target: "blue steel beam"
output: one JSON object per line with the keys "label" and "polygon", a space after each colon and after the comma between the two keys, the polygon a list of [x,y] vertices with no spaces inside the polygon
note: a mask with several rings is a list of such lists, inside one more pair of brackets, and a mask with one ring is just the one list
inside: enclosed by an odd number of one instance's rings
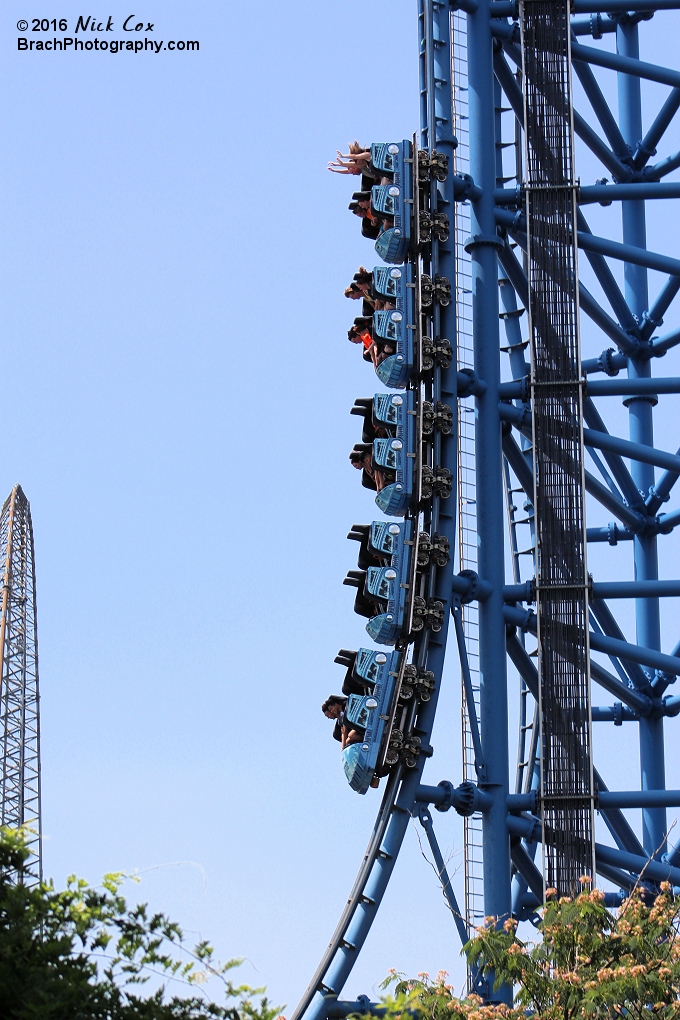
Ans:
{"label": "blue steel beam", "polygon": [[680,377],[657,377],[652,379],[635,377],[628,378],[605,380],[592,380],[587,383],[587,394],[592,397],[617,395],[624,396],[636,396],[680,393]]}
{"label": "blue steel beam", "polygon": [[680,289],[680,277],[670,276],[659,292],[651,308],[644,314],[641,334],[644,341],[649,340],[655,330],[663,324],[663,317]]}
{"label": "blue steel beam", "polygon": [[612,173],[616,180],[626,180],[631,174],[630,168],[623,164],[607,145],[601,139],[581,114],[574,109],[573,113],[574,123],[574,131],[607,169]]}
{"label": "blue steel beam", "polygon": [[[652,341],[650,345],[650,353],[656,357],[664,355],[667,351],[676,346],[680,343],[680,328],[672,331],[657,339]],[[677,278],[679,285],[680,283],[680,278]]]}
{"label": "blue steel beam", "polygon": [[[617,78],[620,126],[625,140],[633,152],[643,136],[639,50],[639,28],[637,23],[622,19],[616,31],[616,59],[619,63]],[[663,718],[642,718],[639,727],[641,785],[644,790],[665,788],[664,735]],[[625,293],[630,308],[641,322],[649,305],[647,268],[660,268],[659,263],[645,262],[629,251],[624,264]],[[651,597],[635,601],[636,637],[638,646],[657,651],[661,646],[659,602]],[[630,200],[621,205],[623,246],[639,250],[647,248],[645,202]],[[654,447],[653,397],[637,399],[629,402],[629,434],[632,442]],[[636,535],[633,544],[635,575],[638,580],[656,580],[658,576],[657,536],[641,532]],[[664,808],[646,808],[642,810],[643,846],[649,856],[662,852],[666,834],[666,813]],[[655,481],[653,465],[634,459],[631,463],[631,471],[638,488],[648,494]],[[631,358],[628,367],[629,377],[649,377],[651,372],[650,362]],[[673,673],[675,669],[649,662],[644,664]],[[667,83],[676,86],[680,83],[680,75],[676,71],[677,80]],[[668,273],[676,275],[670,267]]]}
{"label": "blue steel beam", "polygon": [[[478,509],[478,574],[492,585],[492,595],[479,606],[480,714],[481,740],[493,807],[484,815],[483,834],[484,914],[498,918],[500,923],[511,914],[510,871],[510,845],[504,800],[509,788],[507,668],[505,650],[505,626],[502,614],[502,586],[504,582],[504,507],[501,427],[498,409],[498,387],[500,383],[500,353],[497,251],[502,245],[496,235],[493,192],[496,186],[495,113],[493,55],[489,0],[480,0],[478,13],[468,17],[468,77],[470,174],[483,193],[471,206],[471,237],[467,247],[470,252],[475,370],[488,386],[486,394],[476,399],[475,448],[476,460],[476,496]],[[504,986],[497,994],[501,1001],[511,1004],[512,990]]]}
{"label": "blue steel beam", "polygon": [[[574,131],[608,170],[612,173],[616,180],[625,180],[631,176],[632,171],[598,135],[583,116],[577,110],[573,110]],[[520,124],[523,125],[524,116],[522,92],[501,52],[494,55],[494,72]],[[506,42],[503,47],[519,68],[521,62],[519,51],[515,46]],[[503,31],[498,29],[497,24],[492,29],[502,35]]]}
{"label": "blue steel beam", "polygon": [[680,150],[665,158],[646,170],[646,177],[651,180],[658,180],[662,177],[667,175],[672,172],[680,166]]}
{"label": "blue steel beam", "polygon": [[[641,378],[628,378],[600,380],[589,380],[586,386],[587,397],[615,396],[633,396],[671,394],[680,393],[680,377],[656,377],[651,379]],[[526,399],[526,388],[521,380],[503,383],[499,388],[499,394],[503,400],[512,399]]]}
{"label": "blue steel beam", "polygon": [[592,35],[598,39],[601,34],[615,32],[617,22],[609,16],[598,16],[594,22],[590,17],[578,18],[572,18],[571,23],[571,30],[575,36]]}
{"label": "blue steel beam", "polygon": [[[659,253],[651,252],[645,247],[616,241],[595,235],[580,229],[577,233],[578,246],[588,254],[592,253],[612,257],[629,265],[633,265],[655,270],[676,276],[680,276],[680,260]],[[495,218],[497,223],[508,228],[519,239],[524,236],[525,226],[524,213],[513,213],[502,207],[495,207]]]}
{"label": "blue steel beam", "polygon": [[[623,353],[632,354],[637,352],[639,345],[637,340],[623,330],[599,304],[580,280],[579,282],[579,299],[580,307],[616,344]],[[505,247],[500,252],[501,263],[513,285],[522,299],[522,292],[526,290],[526,275],[509,248]],[[526,234],[515,229],[517,217],[506,209],[495,207],[494,217],[499,224],[506,227],[522,249],[526,251]]]}
{"label": "blue steel beam", "polygon": [[[594,252],[586,251],[586,257],[605,295],[617,317],[622,328],[637,339],[639,335],[638,323],[627,304],[624,297],[604,256]],[[592,232],[580,208],[577,213],[578,231],[592,236]]]}
{"label": "blue steel beam", "polygon": [[680,275],[680,260],[658,253],[648,251],[644,246],[618,242],[605,238],[579,231],[578,236],[578,246],[586,252],[593,252],[612,257],[629,265],[633,265],[655,270],[676,276]]}
{"label": "blue steel beam", "polygon": [[665,514],[659,516],[660,529],[662,533],[668,533],[680,523],[680,510],[675,510],[669,513]]}
{"label": "blue steel beam", "polygon": [[586,490],[606,508],[617,517],[633,531],[637,533],[644,527],[647,522],[644,516],[636,511],[631,509],[619,500],[603,485],[586,470],[585,475]]}
{"label": "blue steel beam", "polygon": [[619,702],[612,706],[593,706],[591,710],[592,722],[612,722],[616,725],[620,725],[625,721],[638,721],[640,716]]}
{"label": "blue steel beam", "polygon": [[[649,200],[656,200],[680,198],[680,182],[663,183],[646,181],[603,185],[588,185],[580,188],[578,198],[581,205],[600,203],[604,205],[614,201],[642,198]],[[680,89],[673,91],[680,94]]]}
{"label": "blue steel beam", "polygon": [[[639,532],[648,522],[644,515],[629,507],[605,486],[587,471],[584,472],[586,490],[633,532]],[[510,434],[505,434],[502,439],[503,451],[520,483],[527,494],[533,494],[533,473],[523,454]],[[512,421],[517,414],[522,415],[523,411],[502,403],[499,407],[499,416]]]}
{"label": "blue steel beam", "polygon": [[634,537],[634,533],[619,527],[614,521],[606,527],[592,528],[587,528],[587,541],[597,543],[606,542],[613,546],[617,545],[619,541],[631,541]]}
{"label": "blue steel beam", "polygon": [[[596,863],[599,869],[600,864],[625,869],[654,882],[669,881],[676,885],[680,884],[680,869],[655,860],[596,843],[595,848]],[[507,822],[509,830],[516,835],[536,841],[541,839],[541,826],[538,818],[529,818],[509,815]]]}
{"label": "blue steel beam", "polygon": [[641,791],[616,791],[600,792],[597,798],[598,807],[632,808],[662,806],[669,807],[680,807],[680,790],[643,790]]}
{"label": "blue steel beam", "polygon": [[511,853],[512,861],[536,899],[538,907],[543,902],[543,878],[541,873],[525,848],[520,842],[512,846]]}
{"label": "blue steel beam", "polygon": [[639,142],[633,156],[633,164],[636,169],[642,169],[650,157],[656,154],[656,147],[667,129],[680,106],[680,88],[674,88],[666,100],[643,139]]}
{"label": "blue steel beam", "polygon": [[[646,501],[647,511],[650,514],[655,514],[661,506],[669,497],[669,495],[679,476],[677,472],[671,470],[665,472],[661,479],[651,487]],[[665,525],[667,528],[668,521]]]}
{"label": "blue steel beam", "polygon": [[[590,636],[591,650],[598,651],[645,666],[664,671],[674,675],[680,675],[680,657],[668,655],[651,648],[647,648],[591,631]],[[506,604],[503,611],[504,619],[511,625],[518,626],[535,634],[536,622],[535,614],[514,607]]]}
{"label": "blue steel beam", "polygon": [[[572,42],[572,55],[574,60],[581,60],[605,68],[621,72],[627,76],[632,76],[676,87],[680,86],[680,72],[642,61],[637,57],[632,57],[622,52],[614,53],[574,42]],[[619,36],[621,25],[616,33]],[[631,28],[638,28],[634,24]]]}
{"label": "blue steel beam", "polygon": [[[628,504],[637,508],[642,499],[620,454],[613,451],[604,451],[606,462],[621,490],[623,496]],[[585,421],[591,429],[596,430],[602,434],[609,434],[591,398],[585,396],[583,400],[583,416]]]}
{"label": "blue steel beam", "polygon": [[[591,675],[604,689],[618,698],[632,710],[641,715],[647,714],[652,710],[653,704],[650,698],[628,687],[598,664],[593,661],[591,665]],[[536,700],[538,699],[537,675],[536,668],[528,654],[514,633],[507,637],[507,646],[508,654],[515,667]],[[527,616],[526,612],[519,610],[523,617]]]}
{"label": "blue steel beam", "polygon": [[[680,456],[656,449],[644,444],[636,443],[613,436],[606,432],[594,429],[584,428],[583,433],[585,445],[627,458],[633,461],[665,468],[672,472],[680,472]],[[502,420],[510,422],[528,436],[531,437],[531,413],[528,405],[517,407],[502,401],[499,405],[499,412]],[[636,490],[636,502],[643,502]]]}
{"label": "blue steel beam", "polygon": [[[629,157],[629,150],[624,140],[618,125],[607,103],[593,72],[587,63],[573,59],[573,68],[579,80],[612,150],[622,162],[626,162]],[[574,52],[572,43],[572,57]]]}
{"label": "blue steel beam", "polygon": [[[617,621],[607,603],[600,599],[592,599],[590,607],[591,623],[595,632],[622,641],[626,639]],[[610,655],[610,661],[626,686],[631,686],[651,697],[651,690],[649,678],[643,669],[636,663],[629,660],[620,660],[615,656]]]}
{"label": "blue steel beam", "polygon": [[[598,788],[596,795],[596,810],[614,808],[625,809],[652,806],[680,807],[680,790],[657,790],[611,791],[599,788],[599,783],[595,783]],[[510,794],[506,800],[508,810],[515,812],[535,812],[537,808],[537,799],[535,793],[527,794]]]}
{"label": "blue steel beam", "polygon": [[[644,850],[628,821],[620,808],[613,806],[604,808],[600,806],[599,811],[609,831],[620,849],[644,856]],[[608,788],[601,775],[595,767],[593,771],[594,787],[600,797],[604,793],[609,793]]]}
{"label": "blue steel beam", "polygon": [[418,818],[425,831],[433,857],[436,873],[442,888],[443,893],[453,917],[461,942],[461,946],[465,945],[469,938],[465,922],[459,908],[451,883],[447,868],[437,840],[435,836],[431,812],[422,803],[418,809]]}
{"label": "blue steel beam", "polygon": [[[640,198],[656,200],[680,198],[680,182],[661,183],[645,180],[644,181],[615,184],[588,185],[579,187],[578,196],[579,205],[597,204],[608,205],[615,201]],[[520,188],[496,188],[494,193],[495,202],[500,206],[511,206],[516,208],[522,206],[522,192]]]}
{"label": "blue steel beam", "polygon": [[473,745],[475,770],[479,781],[484,783],[487,779],[487,772],[484,760],[484,755],[476,712],[474,694],[465,637],[461,605],[457,599],[453,605],[452,610],[459,655],[461,674],[464,688],[470,733]]}
{"label": "blue steel beam", "polygon": [[[572,0],[571,8],[572,14],[621,12],[619,13],[644,12],[653,12],[680,9],[680,0]],[[511,17],[516,18],[518,14],[518,5],[517,0],[493,0],[490,6],[490,13],[492,17]]]}
{"label": "blue steel beam", "polygon": [[[680,597],[680,580],[648,580],[646,581],[627,581],[593,582],[592,587],[593,599],[615,599],[645,597]],[[503,594],[506,602],[514,602],[519,601],[534,602],[536,593],[533,581],[527,581],[519,584],[506,584],[503,588]]]}
{"label": "blue steel beam", "polygon": [[628,362],[626,357],[613,351],[613,349],[608,349],[601,354],[598,358],[590,359],[584,359],[581,366],[583,374],[586,375],[597,372],[605,372],[610,375],[617,375],[620,370],[627,367]]}
{"label": "blue steel beam", "polygon": [[636,443],[590,429],[583,429],[585,443],[598,449],[610,451],[631,459],[636,462],[659,466],[671,471],[680,471],[680,456],[655,449],[642,443]]}

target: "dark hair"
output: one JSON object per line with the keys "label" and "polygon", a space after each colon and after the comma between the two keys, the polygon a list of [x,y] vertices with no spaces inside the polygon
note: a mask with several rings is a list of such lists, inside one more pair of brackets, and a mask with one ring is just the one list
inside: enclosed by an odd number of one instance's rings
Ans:
{"label": "dark hair", "polygon": [[321,710],[325,713],[329,709],[335,705],[340,705],[344,707],[347,703],[347,697],[335,695],[330,695],[322,705]]}

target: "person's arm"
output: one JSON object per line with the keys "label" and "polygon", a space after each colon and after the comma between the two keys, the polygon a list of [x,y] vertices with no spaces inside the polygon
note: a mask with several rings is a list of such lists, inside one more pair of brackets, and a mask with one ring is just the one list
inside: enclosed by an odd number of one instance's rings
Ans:
{"label": "person's arm", "polygon": [[328,169],[333,172],[356,175],[363,174],[370,162],[370,151],[366,150],[356,152],[352,152],[350,146],[350,152],[346,154],[341,153],[340,150],[336,150],[336,160],[328,162]]}
{"label": "person's arm", "polygon": [[341,747],[344,749],[351,744],[360,742],[362,738],[361,734],[350,724],[346,724],[343,726]]}

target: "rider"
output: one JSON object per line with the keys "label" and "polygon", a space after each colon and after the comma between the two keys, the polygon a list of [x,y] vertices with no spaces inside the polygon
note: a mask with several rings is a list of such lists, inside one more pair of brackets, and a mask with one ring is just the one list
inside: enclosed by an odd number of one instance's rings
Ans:
{"label": "rider", "polygon": [[354,743],[360,742],[364,735],[345,719],[345,712],[349,698],[331,694],[321,706],[323,714],[328,718],[335,720],[333,735],[334,739],[340,741],[342,749]]}

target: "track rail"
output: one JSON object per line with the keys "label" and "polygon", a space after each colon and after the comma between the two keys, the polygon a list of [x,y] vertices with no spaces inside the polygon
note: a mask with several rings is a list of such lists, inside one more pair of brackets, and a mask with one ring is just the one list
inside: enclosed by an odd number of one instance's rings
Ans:
{"label": "track rail", "polygon": [[[455,351],[455,303],[443,307],[435,299],[429,308],[422,307],[421,275],[444,276],[455,283],[454,243],[453,135],[451,117],[450,26],[449,8],[429,0],[421,0],[419,16],[421,43],[421,150],[445,152],[449,159],[449,175],[444,184],[432,179],[423,189],[426,210],[443,212],[449,217],[451,242],[440,241],[434,234],[429,244],[419,245],[419,204],[416,200],[414,262],[416,286],[416,380],[412,388],[416,391],[418,416],[417,509],[413,515],[415,538],[412,581],[416,581],[418,537],[422,531],[441,534],[448,539],[452,557],[445,567],[432,563],[419,574],[418,592],[426,601],[441,600],[445,614],[439,632],[425,627],[412,642],[412,662],[419,669],[429,669],[435,674],[435,688],[429,701],[413,705],[407,722],[422,739],[423,752],[412,770],[400,763],[388,776],[385,792],[357,877],[331,939],[310,982],[290,1020],[324,1017],[341,991],[370,928],[387,885],[411,818],[416,814],[416,797],[426,759],[431,754],[430,741],[442,676],[452,598],[451,591],[455,542],[457,457],[457,432],[446,435],[437,429],[423,442],[422,415],[424,401],[448,403],[456,414],[457,370]],[[454,491],[446,498],[434,491],[431,501],[423,503],[420,489],[423,465],[449,470]],[[422,338],[449,339],[454,350],[450,365],[435,363],[431,373],[422,372]],[[418,146],[414,144],[414,197],[419,196]],[[409,627],[411,631],[416,583],[410,592]],[[403,646],[402,673],[408,658]],[[442,118],[442,104],[449,117]]]}

